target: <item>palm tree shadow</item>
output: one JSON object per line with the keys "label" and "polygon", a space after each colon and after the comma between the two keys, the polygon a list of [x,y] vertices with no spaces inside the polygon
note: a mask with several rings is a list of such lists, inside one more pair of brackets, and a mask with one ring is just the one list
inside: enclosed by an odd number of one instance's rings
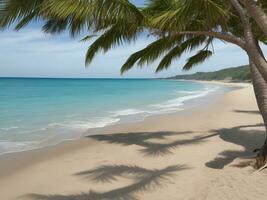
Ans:
{"label": "palm tree shadow", "polygon": [[105,165],[92,170],[82,172],[75,174],[75,175],[84,177],[95,182],[105,182],[110,183],[117,180],[118,177],[125,177],[133,180],[132,184],[106,192],[96,192],[91,190],[87,193],[83,193],[70,195],[46,195],[32,194],[26,196],[29,198],[35,200],[108,200],[137,200],[139,199],[136,193],[139,192],[152,190],[163,185],[167,181],[175,175],[175,172],[183,170],[188,169],[188,167],[181,165],[168,166],[168,167],[161,169],[154,169],[152,170],[136,166],[118,165]]}
{"label": "palm tree shadow", "polygon": [[239,113],[252,114],[258,115],[261,113],[257,110],[234,110],[234,112]]}
{"label": "palm tree shadow", "polygon": [[172,154],[172,150],[173,150],[180,146],[187,145],[193,145],[202,143],[207,139],[212,137],[217,136],[216,132],[215,134],[211,134],[206,136],[195,137],[191,139],[176,140],[176,141],[170,143],[164,144],[166,143],[147,143],[147,145],[142,149],[140,151],[143,155],[148,156],[163,156],[167,154]]}
{"label": "palm tree shadow", "polygon": [[[142,149],[138,150],[145,156],[164,156],[168,154],[172,154],[172,150],[173,150],[180,146],[185,145],[189,145],[198,144],[206,141],[204,140],[217,135],[217,133],[206,136],[196,137],[189,139],[177,140],[167,143],[163,141],[170,136],[171,136],[187,134],[191,134],[194,132],[188,131],[186,132],[147,132],[125,133],[121,133],[105,135],[101,135],[87,136],[89,137],[99,141],[102,141],[110,143],[119,144],[124,146],[135,145],[142,147]],[[151,139],[157,139],[162,140],[162,143],[156,142],[152,142],[148,141]]]}
{"label": "palm tree shadow", "polygon": [[[234,159],[238,157],[245,158],[250,158],[254,156],[253,151],[255,149],[263,142],[265,138],[265,134],[266,134],[264,130],[252,129],[255,128],[260,127],[264,127],[264,125],[262,124],[254,124],[256,125],[239,126],[227,129],[226,128],[217,130],[211,130],[215,133],[218,134],[221,139],[227,142],[233,143],[239,145],[243,147],[243,150],[227,150],[219,153],[217,157],[210,161],[205,164],[207,167],[217,169],[222,169],[227,165],[233,162]],[[248,161],[242,161],[242,163],[236,164],[232,166],[241,167],[245,167],[251,163]]]}

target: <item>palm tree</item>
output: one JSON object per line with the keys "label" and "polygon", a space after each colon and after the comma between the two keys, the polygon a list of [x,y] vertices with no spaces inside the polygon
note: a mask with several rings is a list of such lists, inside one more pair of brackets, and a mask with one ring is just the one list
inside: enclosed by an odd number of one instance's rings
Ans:
{"label": "palm tree", "polygon": [[267,35],[267,15],[265,11],[267,6],[267,2],[264,0],[260,0],[256,1],[252,0],[243,0],[245,1],[241,1],[241,2],[245,7],[247,11],[256,22],[260,28],[261,28],[265,35],[266,37]]}
{"label": "palm tree", "polygon": [[[134,41],[142,32],[147,31],[157,39],[143,49],[131,55],[121,68],[121,72],[123,73],[130,69],[136,64],[140,66],[147,65],[163,55],[156,71],[160,71],[168,68],[173,60],[179,58],[183,53],[197,49],[200,49],[196,54],[189,58],[183,69],[188,70],[209,58],[213,53],[212,44],[215,38],[238,46],[247,53],[251,64],[252,78],[259,109],[263,117],[267,129],[267,63],[263,53],[259,44],[261,42],[266,44],[267,40],[264,23],[260,23],[267,17],[265,11],[267,4],[263,0],[256,3],[252,0],[148,0],[146,6],[142,8],[137,8],[127,0],[20,0],[3,0],[4,5],[0,14],[0,27],[5,28],[15,23],[15,29],[21,29],[30,22],[38,20],[44,22],[43,31],[51,33],[59,33],[65,30],[69,30],[71,36],[75,36],[82,32],[86,31],[90,34],[82,40],[86,41],[99,32],[100,35],[89,48],[86,55],[86,65],[90,64],[97,52],[102,51],[106,52],[111,48],[122,43]],[[256,166],[261,167],[266,163],[267,149],[267,139],[257,156]]]}

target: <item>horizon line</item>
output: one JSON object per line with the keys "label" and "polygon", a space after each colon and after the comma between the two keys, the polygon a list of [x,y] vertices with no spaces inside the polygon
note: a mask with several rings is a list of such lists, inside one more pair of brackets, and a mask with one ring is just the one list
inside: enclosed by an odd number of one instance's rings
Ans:
{"label": "horizon line", "polygon": [[17,76],[0,76],[0,79],[165,79],[168,77],[162,77],[156,78],[152,77],[148,78],[150,77],[129,77],[125,78],[111,77],[87,77],[89,78],[85,77],[41,77],[35,76],[37,77]]}

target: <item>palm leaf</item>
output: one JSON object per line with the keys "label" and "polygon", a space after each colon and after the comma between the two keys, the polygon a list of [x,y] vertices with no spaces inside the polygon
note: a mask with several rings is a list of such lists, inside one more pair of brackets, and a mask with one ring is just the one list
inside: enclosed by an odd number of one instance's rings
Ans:
{"label": "palm leaf", "polygon": [[223,2],[219,0],[199,0],[197,1],[193,0],[181,1],[183,0],[177,1],[173,0],[173,3],[171,7],[167,9],[166,8],[161,11],[160,10],[160,14],[154,14],[151,18],[151,24],[153,28],[158,28],[163,31],[178,32],[176,31],[189,30],[210,29],[210,27],[214,27],[220,25],[221,27],[225,27],[230,17],[229,9],[228,3]]}
{"label": "palm leaf", "polygon": [[125,21],[128,20],[135,23],[141,23],[144,18],[141,12],[132,4],[127,0],[72,0],[47,0],[46,4],[43,4],[43,11],[47,16],[61,19],[65,20],[69,19],[69,25],[73,33],[72,34],[76,32],[81,29],[91,28],[97,31],[109,28],[109,26],[123,20]]}
{"label": "palm leaf", "polygon": [[2,2],[0,14],[1,18],[0,19],[0,27],[3,28],[9,27],[12,23],[18,22],[18,24],[17,28],[21,27],[22,28],[25,24],[29,23],[30,20],[37,19],[40,6],[43,2],[43,0],[19,0],[21,1],[13,0],[2,0]]}
{"label": "palm leaf", "polygon": [[173,60],[178,58],[184,53],[188,51],[191,51],[200,46],[205,42],[206,42],[207,38],[206,36],[196,36],[185,41],[180,45],[178,45],[172,49],[163,57],[158,66],[156,70],[156,72],[158,72],[168,68],[171,64]]}
{"label": "palm leaf", "polygon": [[[148,0],[145,8],[140,9],[135,6],[128,0],[28,0],[0,0],[0,28],[6,28],[14,24],[16,29],[21,29],[31,22],[36,20],[44,22],[43,31],[51,33],[60,33],[63,31],[68,30],[71,36],[75,36],[83,32],[94,34],[100,33],[100,37],[95,40],[88,50],[86,56],[86,64],[91,63],[97,52],[102,51],[106,52],[111,48],[124,43],[134,41],[139,34],[145,29],[150,33],[157,36],[157,40],[146,47],[130,56],[121,69],[122,73],[133,67],[136,63],[140,66],[147,65],[163,55],[165,55],[161,61],[156,71],[167,69],[175,58],[179,58],[184,52],[192,51],[199,47],[206,45],[204,49],[200,51],[195,55],[188,59],[184,69],[187,70],[209,58],[213,54],[207,48],[213,39],[206,36],[186,35],[180,35],[180,31],[215,31],[225,34],[230,34],[242,39],[245,35],[238,15],[228,1],[216,0]],[[258,27],[256,23],[252,20],[253,33],[256,38],[261,41],[266,42],[267,40]],[[266,0],[259,0],[265,10],[267,10]],[[90,35],[85,37],[82,41],[87,41],[92,38]]]}
{"label": "palm leaf", "polygon": [[127,0],[50,0],[9,0],[3,0],[3,11],[0,12],[0,24],[3,29],[14,23],[18,23],[16,28],[18,29],[22,28],[31,21],[35,21],[41,19],[45,22],[43,29],[45,32],[57,33],[61,32],[69,28],[71,37],[78,34],[82,31],[88,30],[99,31],[107,29],[113,24],[127,20],[132,23],[138,24],[143,23],[144,17],[141,11]]}
{"label": "palm leaf", "polygon": [[131,26],[128,24],[121,24],[119,23],[114,25],[97,39],[94,42],[89,48],[86,54],[86,62],[85,60],[86,65],[89,65],[92,61],[98,51],[102,51],[106,52],[107,51],[111,48],[115,46],[120,45],[125,42],[127,42],[134,41],[139,33],[140,33],[142,29],[138,28],[140,27]]}
{"label": "palm leaf", "polygon": [[98,35],[88,35],[86,36],[79,41],[81,42],[85,42],[89,41],[93,38],[97,36]]}
{"label": "palm leaf", "polygon": [[181,35],[176,35],[174,36],[169,36],[163,37],[153,42],[143,49],[131,55],[123,65],[121,69],[121,73],[123,73],[127,71],[133,67],[136,62],[138,62],[138,65],[141,66],[148,64],[154,61],[161,55],[166,51],[173,47],[173,46],[178,44],[182,42],[185,36]]}
{"label": "palm leaf", "polygon": [[138,61],[145,51],[144,49],[139,51],[131,55],[123,65],[121,68],[121,74],[125,73],[127,71],[132,68],[134,64]]}
{"label": "palm leaf", "polygon": [[188,59],[186,64],[184,65],[183,70],[188,70],[192,69],[192,67],[199,64],[203,62],[207,59],[212,55],[212,52],[208,50],[202,50],[197,53],[197,54],[193,56]]}

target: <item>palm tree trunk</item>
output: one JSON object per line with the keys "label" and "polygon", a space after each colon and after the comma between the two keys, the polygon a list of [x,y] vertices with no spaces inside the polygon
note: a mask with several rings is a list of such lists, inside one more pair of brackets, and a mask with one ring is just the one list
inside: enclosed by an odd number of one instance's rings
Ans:
{"label": "palm tree trunk", "polygon": [[230,1],[232,5],[238,13],[244,29],[245,49],[249,57],[249,58],[255,65],[265,81],[267,84],[267,63],[265,58],[256,40],[255,39],[252,29],[250,18],[247,14],[246,10],[244,9],[239,0],[228,0]]}
{"label": "palm tree trunk", "polygon": [[[262,116],[266,130],[267,130],[267,84],[258,70],[254,63],[250,62],[252,78],[252,81],[256,98],[259,110]],[[258,151],[256,158],[255,167],[258,169],[266,164],[267,158],[267,137],[262,147]]]}
{"label": "palm tree trunk", "polygon": [[258,46],[257,46],[258,44],[254,42],[255,40],[254,38],[250,38],[250,40],[247,40],[246,47],[247,50],[246,50],[250,60],[254,63],[257,70],[262,76],[261,80],[262,79],[264,79],[267,84],[267,63],[264,56],[261,52],[261,48],[260,50]]}
{"label": "palm tree trunk", "polygon": [[261,5],[257,5],[257,2],[253,0],[244,0],[243,3],[245,7],[254,20],[256,21],[258,25],[264,33],[266,37],[267,35],[267,15],[264,11],[260,6]]}

